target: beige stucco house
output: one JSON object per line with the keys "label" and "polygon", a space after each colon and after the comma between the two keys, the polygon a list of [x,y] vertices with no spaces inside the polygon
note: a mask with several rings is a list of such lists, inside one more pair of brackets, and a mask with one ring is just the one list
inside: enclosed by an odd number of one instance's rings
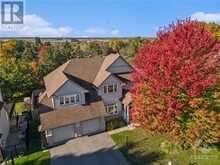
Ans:
{"label": "beige stucco house", "polygon": [[40,126],[40,131],[44,133],[48,145],[53,145],[75,137],[97,133],[105,130],[105,119],[114,116],[122,116],[126,118],[122,103],[123,98],[131,86],[130,77],[133,70],[131,66],[118,54],[110,54],[110,55],[103,57],[98,56],[89,58],[71,60],[62,65],[47,75],[44,79],[45,87],[45,91],[40,94],[39,99],[39,108],[41,125]]}

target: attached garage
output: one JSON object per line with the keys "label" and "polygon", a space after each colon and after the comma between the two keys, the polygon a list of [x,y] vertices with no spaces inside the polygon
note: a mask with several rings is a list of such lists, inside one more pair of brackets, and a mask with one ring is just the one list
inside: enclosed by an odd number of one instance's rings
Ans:
{"label": "attached garage", "polygon": [[74,137],[74,125],[70,125],[68,126],[62,127],[53,129],[52,132],[50,139],[47,139],[48,144],[50,144],[50,145],[58,143],[69,139]]}
{"label": "attached garage", "polygon": [[82,122],[83,133],[84,135],[89,134],[95,133],[100,131],[101,130],[105,130],[105,123],[104,118],[99,118],[95,119]]}
{"label": "attached garage", "polygon": [[46,141],[49,146],[55,145],[63,142],[72,138],[73,138],[85,135],[93,134],[104,131],[105,129],[105,122],[104,118],[106,114],[103,107],[104,107],[103,103],[96,102],[87,106],[82,106],[68,107],[65,109],[50,112],[46,113],[40,115],[41,125],[40,129],[45,135]]}
{"label": "attached garage", "polygon": [[[60,143],[67,140],[85,135],[93,134],[96,133],[101,132],[105,130],[104,124],[104,120],[101,118],[97,118],[91,120],[85,121],[62,127],[56,128],[53,129],[49,131],[45,131],[46,132],[47,142],[49,145],[49,146]],[[48,133],[49,132],[49,135]]]}

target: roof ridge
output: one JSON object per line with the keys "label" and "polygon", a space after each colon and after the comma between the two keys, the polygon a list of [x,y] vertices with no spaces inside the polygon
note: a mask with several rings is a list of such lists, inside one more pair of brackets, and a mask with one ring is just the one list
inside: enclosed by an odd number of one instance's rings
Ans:
{"label": "roof ridge", "polygon": [[44,77],[44,80],[46,88],[47,96],[49,97],[53,95],[63,84],[69,80],[69,75],[80,79],[93,84],[94,85],[98,87],[105,80],[106,80],[111,73],[106,70],[109,66],[117,60],[120,56],[118,53],[112,53],[104,57],[102,56],[95,56],[88,58],[77,58],[68,60],[67,62],[61,65],[57,68]]}
{"label": "roof ridge", "polygon": [[[98,71],[96,76],[94,80],[93,79],[93,84],[97,86],[101,85],[102,82],[111,75],[111,73],[107,71],[107,68],[117,60],[120,56],[118,53],[112,53],[110,54],[104,58],[104,59],[101,66],[99,71]],[[111,57],[112,57],[112,59],[108,59]],[[111,61],[109,62],[109,64],[107,60]],[[114,58],[113,55],[116,55]]]}

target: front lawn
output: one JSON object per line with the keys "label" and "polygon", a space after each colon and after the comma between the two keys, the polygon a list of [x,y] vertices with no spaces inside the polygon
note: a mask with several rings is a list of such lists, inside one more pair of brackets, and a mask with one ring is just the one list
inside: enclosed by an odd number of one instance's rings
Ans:
{"label": "front lawn", "polygon": [[50,156],[49,151],[41,151],[37,152],[27,155],[20,157],[15,160],[15,164],[18,165],[50,165]]}
{"label": "front lawn", "polygon": [[170,143],[168,139],[164,134],[164,136],[160,135],[151,135],[147,133],[141,129],[133,129],[135,130],[127,131],[123,132],[112,135],[112,138],[118,147],[118,148],[123,154],[128,161],[130,165],[167,165],[170,160],[175,165],[220,165],[220,151],[216,148],[211,149],[207,149],[193,150],[194,149],[183,150],[179,147],[174,145],[166,145]]}

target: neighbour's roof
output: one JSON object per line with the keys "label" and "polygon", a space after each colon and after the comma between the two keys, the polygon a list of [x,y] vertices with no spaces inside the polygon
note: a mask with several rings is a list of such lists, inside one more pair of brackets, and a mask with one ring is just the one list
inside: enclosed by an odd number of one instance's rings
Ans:
{"label": "neighbour's roof", "polygon": [[[120,55],[116,53],[117,54],[111,54],[107,56],[104,57],[96,56],[90,58],[76,59],[70,60],[56,69],[50,73],[45,77],[44,78],[46,88],[47,96],[49,97],[53,95],[67,80],[73,80],[74,82],[78,82],[74,80],[78,79],[85,82],[85,83],[87,87],[93,85],[97,87],[102,84],[103,81],[106,80],[111,73],[107,71],[106,71],[108,67],[120,57]],[[80,87],[81,85],[83,83],[80,83]]]}
{"label": "neighbour's roof", "polygon": [[104,117],[106,114],[104,110],[104,105],[102,101],[99,101],[91,103],[88,105],[83,105],[85,106],[80,105],[73,107],[65,107],[60,110],[48,112],[40,115],[41,127],[41,131],[43,131],[48,129],[52,129],[68,125],[76,123],[82,121],[84,121],[100,117]]}

